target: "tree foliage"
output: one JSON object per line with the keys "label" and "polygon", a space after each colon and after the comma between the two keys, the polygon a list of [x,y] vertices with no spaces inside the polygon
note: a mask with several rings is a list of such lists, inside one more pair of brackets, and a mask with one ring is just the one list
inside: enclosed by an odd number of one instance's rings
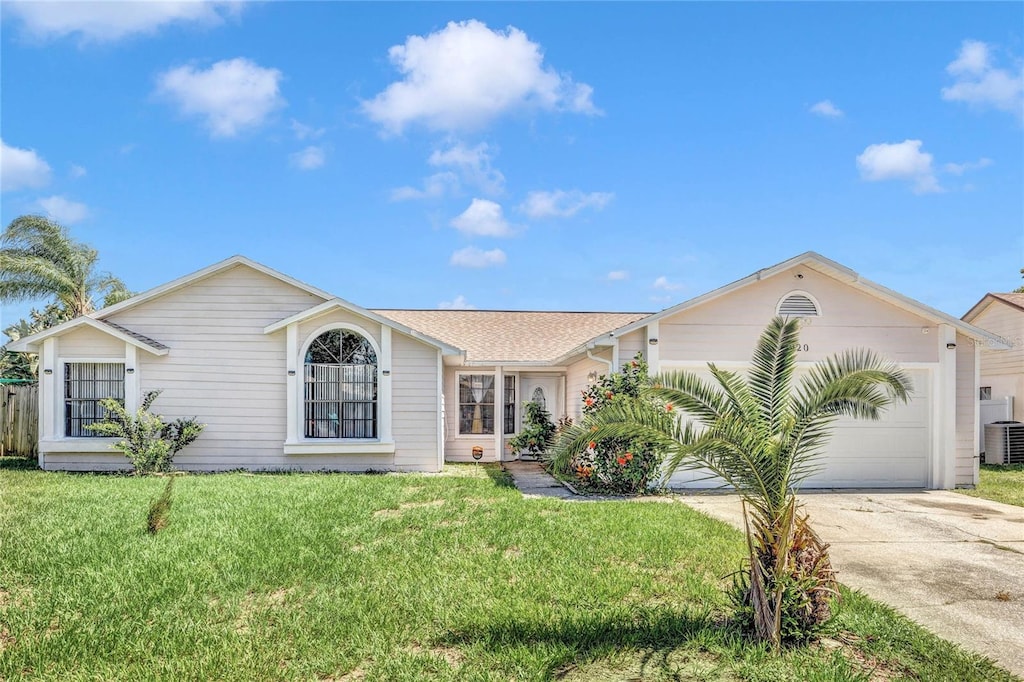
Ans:
{"label": "tree foliage", "polygon": [[205,427],[194,418],[180,418],[168,423],[160,416],[149,411],[161,391],[151,391],[146,393],[140,407],[134,414],[128,412],[119,400],[108,398],[99,401],[107,414],[106,420],[87,426],[99,436],[120,438],[112,447],[124,453],[138,474],[159,473],[171,471],[173,455],[197,439]]}
{"label": "tree foliage", "polygon": [[98,252],[89,246],[73,239],[66,228],[42,216],[26,215],[14,219],[0,235],[0,302],[8,303],[51,298],[65,311],[69,320],[96,310],[95,300],[99,300],[108,305],[129,297],[131,293],[120,279],[97,269]]}
{"label": "tree foliage", "polygon": [[890,404],[908,401],[912,383],[900,368],[869,350],[849,350],[818,363],[797,380],[795,376],[800,320],[773,319],[760,337],[747,376],[709,364],[711,382],[689,372],[665,372],[640,389],[641,400],[611,402],[564,432],[555,447],[556,457],[573,457],[604,439],[640,439],[667,455],[667,474],[683,469],[710,471],[743,498],[750,560],[741,570],[739,603],[744,604],[755,637],[776,647],[809,632],[827,616],[820,601],[835,588],[825,546],[811,530],[794,497],[802,481],[816,470],[836,420],[842,416],[877,420]]}

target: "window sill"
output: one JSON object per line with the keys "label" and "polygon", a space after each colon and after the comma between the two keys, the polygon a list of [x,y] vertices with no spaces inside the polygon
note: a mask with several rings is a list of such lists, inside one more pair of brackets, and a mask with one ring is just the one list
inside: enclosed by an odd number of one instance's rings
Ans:
{"label": "window sill", "polygon": [[79,453],[83,452],[121,454],[110,446],[120,439],[114,438],[65,438],[67,439],[39,440],[39,452],[44,453]]}
{"label": "window sill", "polygon": [[284,455],[319,455],[324,454],[328,455],[367,454],[394,454],[396,449],[394,441],[386,442],[373,440],[369,441],[361,441],[322,439],[318,442],[307,441],[293,442],[285,442],[284,447]]}

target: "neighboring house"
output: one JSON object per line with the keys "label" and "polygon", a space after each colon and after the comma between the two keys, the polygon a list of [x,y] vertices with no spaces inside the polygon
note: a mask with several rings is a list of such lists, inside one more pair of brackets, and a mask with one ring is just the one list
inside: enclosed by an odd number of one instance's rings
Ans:
{"label": "neighboring house", "polygon": [[[208,426],[197,442],[177,455],[175,465],[188,470],[266,469],[439,471],[445,461],[471,461],[473,448],[482,448],[484,462],[514,458],[506,440],[520,428],[522,402],[540,399],[554,416],[580,417],[581,390],[641,352],[654,372],[680,368],[703,372],[709,360],[729,368],[744,368],[766,323],[776,314],[804,317],[800,356],[801,368],[849,347],[870,347],[900,363],[915,381],[913,402],[890,409],[880,422],[841,421],[812,486],[948,488],[977,483],[977,361],[982,344],[1005,346],[993,335],[871,282],[821,255],[807,253],[656,314],[414,310],[366,310],[238,255],[105,309],[12,343],[11,349],[41,353],[40,460],[45,469],[102,470],[126,468],[126,460],[84,427],[97,419],[97,399],[113,394],[135,410],[144,391],[163,389],[154,409],[168,417],[195,416]],[[676,485],[701,485],[685,475],[672,479]]]}
{"label": "neighboring house", "polygon": [[[980,358],[980,397],[985,405],[995,407],[982,422],[1009,418],[1013,420],[1024,422],[1024,293],[988,293],[963,316],[963,320],[1002,338],[1010,346],[1009,350],[1001,351],[983,349]],[[1004,405],[1008,397],[1012,405],[1009,416]]]}

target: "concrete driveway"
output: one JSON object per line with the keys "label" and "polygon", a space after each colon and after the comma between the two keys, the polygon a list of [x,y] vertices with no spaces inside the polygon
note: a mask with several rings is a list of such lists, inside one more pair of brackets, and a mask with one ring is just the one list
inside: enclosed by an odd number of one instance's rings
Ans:
{"label": "concrete driveway", "polygon": [[[938,635],[987,656],[1019,676],[1024,677],[1024,509],[946,491],[893,492],[874,490],[870,491],[803,493],[800,497],[811,517],[812,525],[831,547],[831,556],[841,582],[895,608]],[[742,519],[738,497],[726,494],[683,494],[676,499],[742,529]]]}

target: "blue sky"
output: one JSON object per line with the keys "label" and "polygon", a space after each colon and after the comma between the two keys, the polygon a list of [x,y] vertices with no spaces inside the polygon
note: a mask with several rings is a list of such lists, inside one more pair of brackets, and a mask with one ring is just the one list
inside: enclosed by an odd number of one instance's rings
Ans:
{"label": "blue sky", "polygon": [[[1024,105],[1022,101],[1024,6],[1019,3],[569,4],[144,3],[4,3],[1,20],[2,223],[25,213],[49,213],[102,252],[102,265],[141,291],[239,252],[366,307],[659,310],[807,250],[816,250],[891,288],[958,316],[986,292],[1017,287],[1024,258]],[[4,307],[4,324],[25,314],[27,304]]]}

